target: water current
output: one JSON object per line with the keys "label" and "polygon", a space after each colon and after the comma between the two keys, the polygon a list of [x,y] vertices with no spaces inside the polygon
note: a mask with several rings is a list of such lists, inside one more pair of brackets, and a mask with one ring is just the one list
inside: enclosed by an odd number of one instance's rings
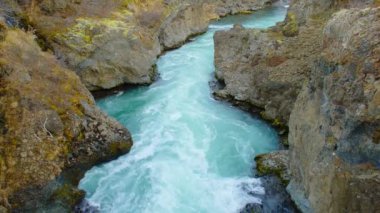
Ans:
{"label": "water current", "polygon": [[237,212],[249,203],[261,203],[259,196],[265,193],[259,179],[253,177],[253,159],[255,155],[279,149],[277,132],[264,122],[228,104],[213,100],[209,84],[213,77],[214,67],[213,61],[214,53],[213,33],[218,30],[225,30],[232,27],[237,22],[248,28],[267,28],[284,19],[286,12],[285,7],[273,7],[247,15],[237,15],[224,18],[211,24],[207,32],[178,49],[168,52],[159,58],[156,65],[161,78],[152,85],[133,89],[98,100],[98,106],[123,124],[131,131],[134,141],[134,145],[130,153],[111,162],[91,169],[80,182],[80,188],[87,192],[87,200],[93,205],[98,207],[101,212],[140,213],[204,213],[209,212],[226,213]]}

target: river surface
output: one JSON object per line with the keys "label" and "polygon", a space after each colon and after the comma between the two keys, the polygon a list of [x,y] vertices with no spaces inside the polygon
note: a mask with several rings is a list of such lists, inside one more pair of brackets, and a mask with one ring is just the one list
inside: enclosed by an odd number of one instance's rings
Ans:
{"label": "river surface", "polygon": [[134,145],[130,153],[114,161],[91,169],[80,182],[80,188],[87,192],[87,200],[102,212],[139,213],[230,213],[237,212],[249,203],[261,203],[260,196],[266,192],[259,179],[253,177],[253,159],[255,155],[279,149],[277,133],[270,126],[247,113],[212,98],[209,82],[213,79],[214,66],[213,62],[214,52],[213,35],[215,31],[229,28],[237,22],[248,28],[267,28],[284,19],[286,12],[285,7],[274,7],[246,15],[231,16],[211,24],[207,33],[197,37],[179,49],[171,51],[160,57],[157,63],[160,79],[149,87],[141,87],[99,100],[98,105],[101,109],[117,119],[131,131],[134,141]]}

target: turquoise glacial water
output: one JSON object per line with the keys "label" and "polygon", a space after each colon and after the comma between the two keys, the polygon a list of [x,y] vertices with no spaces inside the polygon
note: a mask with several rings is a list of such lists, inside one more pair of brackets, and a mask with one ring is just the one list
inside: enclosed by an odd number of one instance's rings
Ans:
{"label": "turquoise glacial water", "polygon": [[130,153],[114,161],[91,169],[80,182],[80,188],[87,192],[87,200],[93,205],[98,207],[101,212],[140,213],[204,213],[208,212],[223,213],[237,212],[249,203],[260,203],[258,196],[266,193],[259,180],[254,178],[252,168],[254,155],[278,149],[278,138],[276,132],[265,123],[236,108],[213,99],[209,85],[214,71],[213,57],[214,52],[213,35],[215,31],[230,28],[235,23],[240,23],[249,28],[267,28],[284,19],[286,11],[284,7],[275,7],[247,15],[231,16],[211,24],[207,33],[196,38],[191,42],[176,50],[171,51],[159,58],[157,65],[160,76],[160,80],[150,86],[133,89],[98,101],[99,107],[127,127],[133,135],[134,146]]}

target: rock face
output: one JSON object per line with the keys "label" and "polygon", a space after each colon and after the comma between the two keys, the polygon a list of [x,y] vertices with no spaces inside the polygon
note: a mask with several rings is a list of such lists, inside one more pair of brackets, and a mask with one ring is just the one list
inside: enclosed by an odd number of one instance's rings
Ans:
{"label": "rock face", "polygon": [[299,37],[287,37],[282,34],[281,28],[274,28],[268,31],[252,30],[245,29],[240,26],[235,26],[232,30],[225,32],[221,31],[216,33],[214,37],[215,45],[215,55],[216,77],[227,85],[221,90],[216,92],[217,96],[250,103],[257,107],[262,108],[262,116],[267,119],[286,125],[288,122],[290,113],[299,92],[304,82],[307,78],[311,70],[311,63],[316,57],[322,46],[319,37],[322,32],[321,27],[314,27],[316,24],[304,26]]}
{"label": "rock face", "polygon": [[[380,72],[379,53],[380,25],[380,1],[360,1],[356,0],[340,1],[293,0],[285,22],[265,31],[247,30],[239,26],[227,32],[220,32],[215,35],[215,51],[216,77],[225,83],[225,88],[215,93],[220,97],[246,102],[262,109],[264,118],[289,124],[289,162],[291,177],[288,191],[302,212],[379,212],[380,188],[380,125],[379,78]],[[271,161],[276,158],[271,154],[266,156]]]}
{"label": "rock face", "polygon": [[218,18],[218,16],[215,12],[215,6],[210,4],[191,4],[187,5],[183,5],[172,14],[170,15],[162,26],[161,31],[159,35],[160,42],[164,49],[169,49],[177,47],[181,45],[186,41],[189,36],[201,33],[206,31],[210,20]]}
{"label": "rock face", "polygon": [[[84,197],[84,193],[75,188],[77,182],[88,168],[98,163],[113,159],[120,155],[128,152],[132,144],[131,138],[127,129],[105,115],[97,108],[91,95],[81,82],[75,73],[62,67],[51,53],[42,52],[31,33],[26,33],[20,30],[8,30],[5,24],[2,24],[0,34],[0,174],[0,205],[15,211],[36,211],[36,208],[43,206],[45,201],[56,200],[62,208],[69,209]],[[75,180],[67,180],[61,175],[69,172]]]}
{"label": "rock face", "polygon": [[[44,0],[32,5],[34,1],[22,4],[30,21],[37,30],[41,37],[45,38],[48,46],[54,49],[56,55],[70,68],[74,70],[81,78],[83,83],[91,90],[111,88],[127,82],[133,84],[140,84],[151,83],[155,76],[153,65],[157,56],[161,51],[157,33],[163,19],[171,12],[172,8],[164,5],[162,1],[115,1],[111,2],[99,0],[90,0],[74,1],[64,0],[60,1]],[[59,7],[56,2],[60,2]]]}
{"label": "rock face", "polygon": [[290,147],[290,165],[292,176],[289,191],[305,212],[375,212],[380,211],[380,206],[377,202],[380,198],[380,140],[379,136],[380,126],[380,65],[379,61],[380,55],[380,9],[360,9],[343,10],[335,14],[324,28],[323,39],[324,50],[314,65],[310,81],[303,89],[295,104],[290,120],[290,133],[289,137]]}
{"label": "rock face", "polygon": [[154,66],[157,56],[165,50],[177,47],[183,43],[188,37],[205,31],[210,20],[217,18],[221,15],[262,7],[269,4],[272,0],[261,0],[253,1],[241,0],[237,1],[205,0],[190,1],[170,0],[165,1],[157,0],[147,1],[143,0],[131,1],[119,0],[110,2],[101,0],[81,0],[77,1],[65,0],[46,0],[40,1],[26,0],[20,2],[28,21],[37,31],[40,37],[44,38],[46,47],[54,49],[55,54],[70,68],[76,71],[81,78],[83,83],[91,90],[106,89],[112,88],[125,83],[132,84],[144,84],[151,83],[155,78],[155,71]]}

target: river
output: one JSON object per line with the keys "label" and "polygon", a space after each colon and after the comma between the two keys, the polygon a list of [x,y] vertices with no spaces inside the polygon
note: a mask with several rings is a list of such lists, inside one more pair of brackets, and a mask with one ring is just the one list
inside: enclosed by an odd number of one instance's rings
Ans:
{"label": "river", "polygon": [[99,107],[122,123],[131,131],[134,141],[134,145],[130,153],[111,162],[91,169],[80,182],[80,188],[87,192],[86,199],[93,205],[98,207],[101,212],[140,213],[203,213],[209,212],[226,213],[237,212],[249,203],[261,203],[260,196],[266,192],[259,179],[253,177],[253,159],[255,155],[279,149],[279,139],[275,130],[264,122],[228,104],[214,100],[211,94],[209,83],[213,78],[214,68],[214,52],[213,35],[216,30],[228,29],[237,22],[248,28],[267,28],[284,19],[286,12],[285,7],[274,7],[246,15],[229,16],[211,24],[207,32],[178,49],[168,52],[159,58],[157,66],[161,78],[152,85],[133,89],[97,101]]}

